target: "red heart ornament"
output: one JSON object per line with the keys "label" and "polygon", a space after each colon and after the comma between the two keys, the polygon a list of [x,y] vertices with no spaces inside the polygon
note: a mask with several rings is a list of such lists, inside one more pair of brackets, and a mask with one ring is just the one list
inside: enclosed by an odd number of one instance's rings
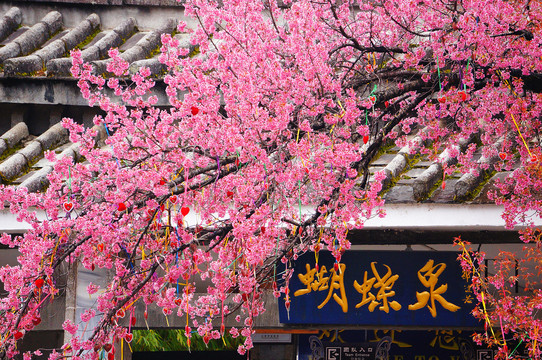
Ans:
{"label": "red heart ornament", "polygon": [[363,138],[364,145],[365,143],[366,145],[369,139],[369,136],[368,135],[364,135]]}
{"label": "red heart ornament", "polygon": [[132,316],[131,319],[131,326],[135,326],[137,321],[136,317],[134,316]]}
{"label": "red heart ornament", "polygon": [[173,195],[169,197],[169,201],[173,204],[175,204],[176,203],[178,198],[177,197],[176,195]]}
{"label": "red heart ornament", "polygon": [[371,102],[372,103],[374,104],[376,101],[376,97],[374,96],[370,96],[369,99]]}
{"label": "red heart ornament", "polygon": [[191,108],[191,114],[194,116],[198,114],[199,113],[199,109],[197,107],[193,106]]}
{"label": "red heart ornament", "polygon": [[17,340],[18,340],[23,337],[23,333],[20,331],[18,331],[14,333],[14,339]]}
{"label": "red heart ornament", "polygon": [[104,345],[103,348],[106,352],[109,352],[112,348],[112,344],[108,343]]}
{"label": "red heart ornament", "polygon": [[114,360],[115,358],[115,357],[114,353],[108,353],[107,358],[108,356],[108,360]]}
{"label": "red heart ornament", "polygon": [[36,279],[35,284],[36,288],[42,288],[42,287],[44,284],[44,279],[40,278],[38,279]]}
{"label": "red heart ornament", "polygon": [[226,196],[231,199],[231,197],[232,199],[234,194],[233,191],[227,191]]}
{"label": "red heart ornament", "polygon": [[446,187],[446,183],[444,180],[442,183],[442,189],[444,190]]}
{"label": "red heart ornament", "polygon": [[117,208],[118,211],[121,212],[126,210],[127,208],[125,204],[121,202],[122,203],[118,203]]}
{"label": "red heart ornament", "polygon": [[41,322],[41,318],[39,317],[37,317],[33,319],[32,322],[34,326],[38,326]]}
{"label": "red heart ornament", "polygon": [[460,96],[461,101],[465,101],[467,98],[467,94],[463,91],[459,91],[459,93],[458,93]]}
{"label": "red heart ornament", "polygon": [[130,333],[129,333],[125,335],[125,338],[126,342],[131,343],[132,339],[133,339],[133,335]]}
{"label": "red heart ornament", "polygon": [[335,272],[338,272],[339,268],[339,263],[337,262],[334,263],[334,268]]}
{"label": "red heart ornament", "polygon": [[123,309],[119,309],[116,314],[119,318],[124,318],[125,314],[125,311]]}
{"label": "red heart ornament", "polygon": [[189,207],[184,207],[184,205],[181,209],[181,213],[184,217],[185,216],[189,213],[190,210]]}
{"label": "red heart ornament", "polygon": [[445,103],[446,101],[446,97],[444,96],[442,96],[438,98],[438,101],[441,103]]}
{"label": "red heart ornament", "polygon": [[386,108],[388,108],[390,104],[388,100],[386,100],[384,104]]}
{"label": "red heart ornament", "polygon": [[499,156],[501,160],[505,160],[507,156],[506,153],[502,152],[501,153],[500,151]]}
{"label": "red heart ornament", "polygon": [[70,212],[73,208],[73,203],[69,202],[65,202],[63,205],[64,209],[66,212]]}

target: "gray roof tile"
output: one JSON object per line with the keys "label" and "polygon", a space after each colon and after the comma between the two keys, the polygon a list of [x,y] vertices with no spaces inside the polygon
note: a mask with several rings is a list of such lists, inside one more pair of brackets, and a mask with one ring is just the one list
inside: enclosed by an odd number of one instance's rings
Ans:
{"label": "gray roof tile", "polygon": [[18,8],[14,7],[4,14],[0,20],[0,40],[4,40],[11,34],[20,26],[22,19],[22,11]]}
{"label": "gray roof tile", "polygon": [[[43,190],[48,184],[47,176],[53,169],[53,163],[43,157],[45,150],[54,150],[60,158],[67,156],[72,158],[76,161],[80,161],[79,145],[69,142],[67,130],[63,128],[60,123],[55,124],[42,134],[37,137],[29,134],[28,127],[24,122],[20,122],[0,136],[0,179],[2,184],[25,187],[30,191],[35,192]],[[98,134],[96,141],[101,144],[106,135],[102,128],[97,128]]]}
{"label": "gray roof tile", "polygon": [[[109,60],[108,50],[113,47],[119,47],[125,60],[134,65],[130,68],[135,72],[137,66],[145,65],[147,60],[160,45],[160,37],[162,33],[173,33],[177,24],[177,20],[173,18],[161,19],[156,28],[143,31],[138,30],[136,18],[130,17],[119,22],[113,29],[100,29],[101,25],[100,17],[96,14],[90,14],[75,26],[67,29],[62,14],[57,11],[51,11],[35,24],[20,25],[25,22],[25,14],[18,7],[12,7],[0,20],[0,51],[0,64],[3,69],[3,77],[70,77],[71,58],[65,56],[74,48],[81,48],[83,59],[88,62],[94,62],[96,73],[103,73]],[[162,73],[163,67],[152,62],[151,70],[155,69],[157,75]]]}

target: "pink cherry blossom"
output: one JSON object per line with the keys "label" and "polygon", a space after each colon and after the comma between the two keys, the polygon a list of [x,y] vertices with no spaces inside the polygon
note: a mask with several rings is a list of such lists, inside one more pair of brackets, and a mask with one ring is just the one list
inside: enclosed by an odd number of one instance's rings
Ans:
{"label": "pink cherry blossom", "polygon": [[[103,344],[125,336],[128,330],[117,321],[136,307],[156,306],[167,316],[187,317],[186,337],[193,329],[204,336],[218,337],[211,320],[220,322],[235,309],[239,329],[232,328],[229,333],[248,337],[238,352],[243,353],[251,348],[254,318],[265,311],[264,291],[287,298],[293,270],[290,263],[309,249],[329,249],[338,262],[351,245],[347,231],[362,228],[367,218],[384,215],[382,194],[387,173],[371,169],[371,162],[386,145],[405,146],[443,165],[443,175],[459,172],[480,172],[477,150],[489,156],[504,152],[514,155],[492,164],[494,171],[510,171],[510,176],[496,183],[491,197],[505,208],[503,216],[509,228],[519,223],[530,224],[530,216],[541,216],[540,138],[542,101],[536,82],[542,69],[541,24],[542,8],[536,3],[463,1],[458,7],[445,2],[390,0],[383,2],[343,2],[223,0],[221,7],[209,0],[187,0],[184,13],[198,24],[191,28],[181,22],[179,31],[186,31],[199,53],[190,55],[175,36],[163,34],[160,61],[168,68],[163,79],[170,108],[159,107],[151,72],[146,67],[131,75],[117,48],[109,51],[108,76],[94,73],[91,65],[83,62],[80,51],[73,52],[73,74],[84,98],[105,114],[94,118],[95,128],[86,128],[69,119],[62,120],[73,142],[78,142],[85,162],[74,164],[71,158],[56,159],[51,151],[46,158],[56,161],[46,192],[34,194],[5,185],[0,188],[0,204],[10,204],[10,211],[32,228],[22,236],[1,236],[0,243],[20,249],[19,265],[0,268],[0,278],[8,295],[0,300],[2,347],[10,357],[16,353],[15,333],[31,325],[44,303],[60,293],[53,273],[65,262],[78,262],[88,270],[108,269],[113,275],[97,295],[97,313],[85,312],[77,324],[66,321],[63,328],[74,334],[95,316],[100,319],[87,342],[75,335],[68,345],[75,358],[93,358],[92,344]],[[520,300],[504,294],[492,317],[503,320],[502,330],[513,331],[531,346],[532,356],[539,356],[538,322],[532,321],[528,306],[540,307],[540,293]],[[486,280],[471,275],[474,297],[481,301]],[[480,265],[480,261],[461,260],[466,273],[475,273]],[[524,241],[539,243],[538,229],[526,230]],[[494,278],[490,284],[507,290],[507,278]],[[95,138],[101,126],[108,134],[103,144]],[[280,263],[287,267],[283,274],[271,279]],[[476,139],[461,152],[459,146],[465,138]],[[209,288],[196,288],[199,281],[209,279]],[[452,160],[444,161],[439,155],[443,148]],[[502,358],[508,351],[503,344],[497,342]],[[88,285],[88,294],[97,294],[96,285]],[[35,210],[43,211],[47,217],[38,220]],[[474,316],[486,316],[479,306]],[[39,290],[34,280],[45,279]],[[73,210],[66,211],[65,202],[73,204]],[[421,141],[411,139],[414,132]]]}

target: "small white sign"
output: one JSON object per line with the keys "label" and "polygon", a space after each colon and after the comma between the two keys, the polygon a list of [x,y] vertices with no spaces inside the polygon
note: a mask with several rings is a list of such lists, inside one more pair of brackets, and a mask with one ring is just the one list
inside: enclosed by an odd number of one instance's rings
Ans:
{"label": "small white sign", "polygon": [[252,335],[252,339],[253,343],[291,343],[292,338],[292,334],[274,333],[257,333]]}

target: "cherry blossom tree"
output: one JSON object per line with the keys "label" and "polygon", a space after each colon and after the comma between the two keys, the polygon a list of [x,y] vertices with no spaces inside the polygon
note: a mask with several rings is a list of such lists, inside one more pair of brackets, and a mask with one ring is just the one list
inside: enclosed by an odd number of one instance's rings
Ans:
{"label": "cherry blossom tree", "polygon": [[[445,149],[452,161],[443,162],[444,175],[457,171],[472,172],[489,167],[472,156],[481,147],[485,158],[499,158],[492,166],[497,170],[514,170],[512,176],[501,183],[493,198],[505,207],[505,218],[509,227],[540,213],[541,203],[536,197],[541,188],[539,134],[542,105],[539,77],[542,68],[540,27],[542,18],[541,3],[529,1],[443,1],[415,0],[358,1],[190,0],[185,3],[185,15],[196,20],[197,26],[191,29],[181,22],[177,31],[189,33],[199,53],[192,57],[174,36],[163,35],[160,59],[168,67],[163,77],[170,108],[156,107],[155,80],[147,68],[132,75],[116,49],[110,52],[109,74],[95,74],[75,51],[72,72],[90,106],[99,106],[105,115],[94,118],[95,125],[107,129],[106,147],[96,145],[96,127],[89,130],[69,119],[62,120],[73,142],[78,142],[85,161],[77,164],[68,158],[58,159],[46,192],[29,194],[23,189],[2,187],[0,197],[20,219],[33,225],[23,236],[2,236],[1,243],[20,249],[19,266],[0,268],[0,278],[9,294],[0,301],[2,349],[9,358],[15,354],[17,340],[39,323],[41,307],[58,292],[53,274],[63,262],[79,263],[87,269],[106,268],[114,274],[106,287],[88,286],[88,293],[100,292],[96,309],[84,313],[79,324],[66,321],[63,327],[74,335],[68,344],[50,357],[95,358],[116,339],[131,340],[131,332],[117,321],[137,307],[159,306],[164,314],[185,317],[187,338],[195,329],[204,339],[219,338],[226,332],[247,337],[239,352],[250,350],[253,319],[265,310],[262,293],[270,290],[289,307],[289,260],[306,251],[330,250],[339,265],[343,253],[349,249],[348,230],[362,228],[367,218],[384,215],[380,194],[386,173],[370,173],[369,164],[383,147],[394,143],[439,159],[436,149]],[[76,331],[93,317],[101,319],[88,339],[81,338]],[[238,309],[239,328],[225,329],[224,318]],[[196,289],[196,279],[210,279],[212,285],[205,289]],[[540,334],[531,332],[532,348],[538,352]],[[477,138],[462,153],[457,145],[472,137]],[[417,130],[423,141],[413,141],[409,134]],[[278,277],[276,265],[286,264],[286,271]],[[221,325],[215,328],[205,317],[216,319]],[[35,210],[45,211],[46,219],[38,219]],[[522,312],[522,320],[533,316],[529,311]]]}

